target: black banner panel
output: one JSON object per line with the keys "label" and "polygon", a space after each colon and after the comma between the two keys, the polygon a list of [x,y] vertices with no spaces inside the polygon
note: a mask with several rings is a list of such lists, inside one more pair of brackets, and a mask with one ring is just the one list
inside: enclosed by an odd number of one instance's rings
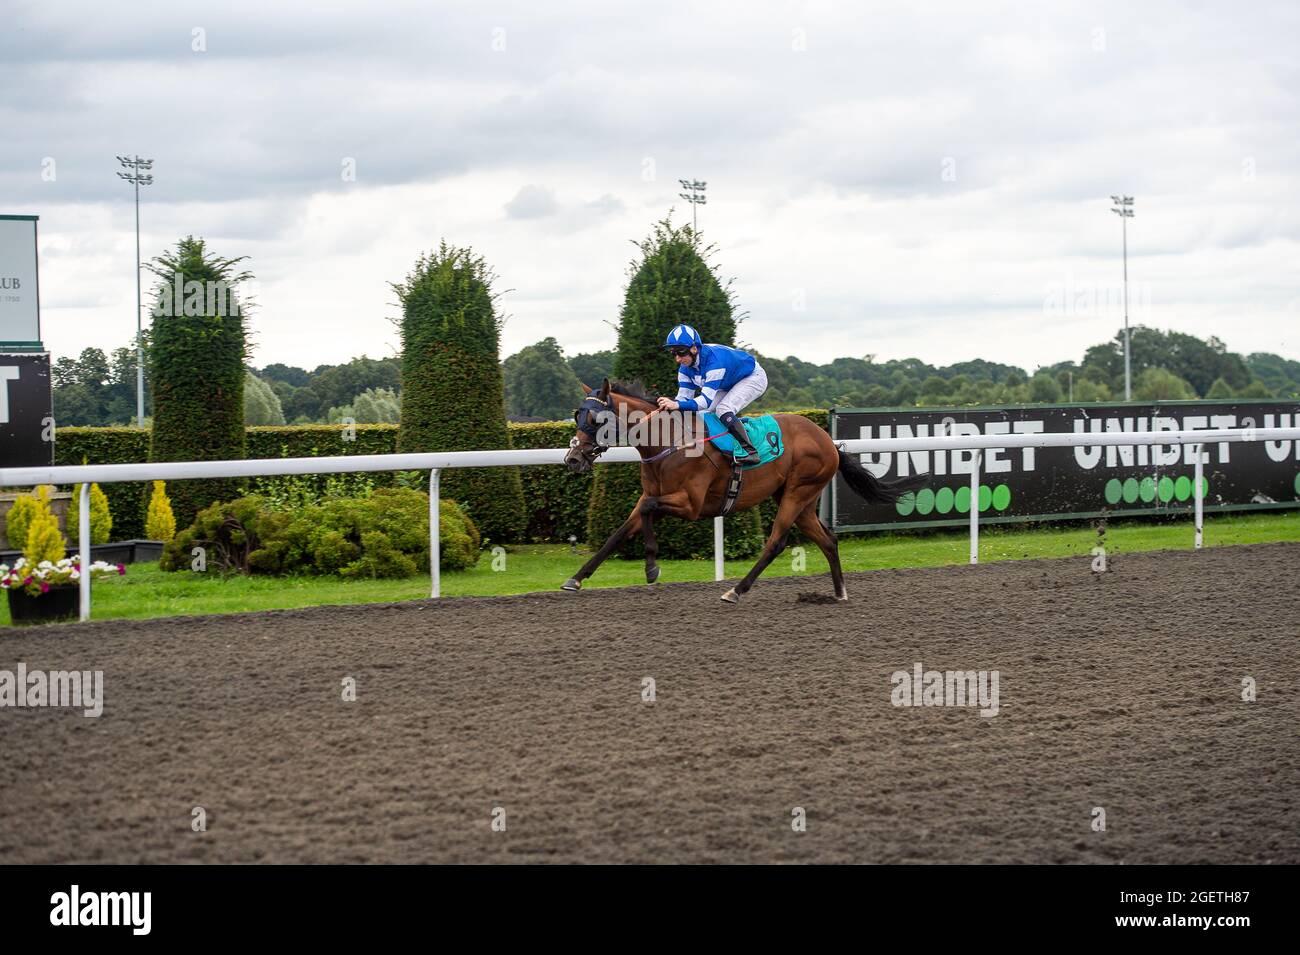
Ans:
{"label": "black banner panel", "polygon": [[[976,506],[982,523],[1174,512],[1193,508],[1194,456],[1191,445],[1085,446],[1076,447],[985,449],[981,466]],[[831,434],[836,440],[1006,434],[1142,432],[1228,428],[1300,427],[1300,402],[1229,400],[954,409],[831,410]],[[832,487],[832,520],[836,530],[896,529],[902,526],[952,526],[968,524],[971,505],[970,473],[974,451],[887,452],[859,455],[864,466],[880,479],[920,474],[930,474],[929,485],[891,505],[868,505],[837,476]],[[1300,507],[1300,440],[1234,443],[1214,442],[1201,449],[1204,507],[1207,512]]]}
{"label": "black banner panel", "polygon": [[50,364],[49,353],[0,353],[0,467],[52,466],[53,462],[54,437]]}

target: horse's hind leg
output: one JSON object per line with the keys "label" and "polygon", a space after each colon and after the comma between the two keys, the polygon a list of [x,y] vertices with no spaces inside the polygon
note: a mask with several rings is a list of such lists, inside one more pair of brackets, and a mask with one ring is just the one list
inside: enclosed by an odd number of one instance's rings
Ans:
{"label": "horse's hind leg", "polygon": [[658,546],[654,530],[655,509],[649,500],[643,509],[642,518],[642,531],[644,539],[645,573],[647,583],[652,584],[656,582],[660,575],[661,569],[657,563]]}
{"label": "horse's hind leg", "polygon": [[786,546],[789,530],[801,509],[806,506],[807,502],[797,500],[798,495],[787,493],[780,504],[769,535],[759,559],[744,578],[731,590],[724,594],[721,599],[730,603],[736,603],[750,589],[757,578]]}
{"label": "horse's hind leg", "polygon": [[816,504],[810,506],[798,515],[795,522],[800,531],[819,546],[829,564],[837,600],[848,600],[838,553],[838,541],[833,531],[820,520]]}

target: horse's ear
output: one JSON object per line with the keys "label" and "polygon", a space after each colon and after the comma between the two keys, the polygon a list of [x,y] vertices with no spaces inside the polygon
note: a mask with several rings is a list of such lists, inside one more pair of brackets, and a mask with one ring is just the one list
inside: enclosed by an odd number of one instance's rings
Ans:
{"label": "horse's ear", "polygon": [[580,382],[583,391],[585,395],[591,395],[593,390],[585,384]]}
{"label": "horse's ear", "polygon": [[608,377],[603,380],[603,385],[598,395],[602,398],[607,398],[611,390],[610,381]]}

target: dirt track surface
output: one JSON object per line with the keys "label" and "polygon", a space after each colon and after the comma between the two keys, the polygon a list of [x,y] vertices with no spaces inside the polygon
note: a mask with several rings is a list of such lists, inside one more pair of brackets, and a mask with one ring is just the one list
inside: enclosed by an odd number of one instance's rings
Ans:
{"label": "dirt track surface", "polygon": [[[0,631],[0,668],[104,670],[106,708],[98,720],[67,709],[0,709],[0,860],[15,862],[1300,862],[1300,590],[1295,586],[1300,543],[1123,556],[1100,578],[1083,558],[850,574],[848,604],[800,601],[801,593],[830,594],[827,577],[762,580],[738,608],[720,603],[717,584],[484,598]],[[918,662],[928,669],[999,670],[1000,712],[988,719],[970,707],[894,707],[890,674]],[[207,810],[207,832],[191,832],[193,807]],[[1258,681],[1258,701],[1240,699],[1245,675]],[[343,702],[341,680],[356,678],[357,702]],[[807,831],[791,830],[793,807],[806,809]],[[1092,831],[1094,806],[1105,810],[1106,832]],[[656,680],[655,702],[641,700],[646,676]],[[505,809],[505,832],[491,830],[494,808]]]}

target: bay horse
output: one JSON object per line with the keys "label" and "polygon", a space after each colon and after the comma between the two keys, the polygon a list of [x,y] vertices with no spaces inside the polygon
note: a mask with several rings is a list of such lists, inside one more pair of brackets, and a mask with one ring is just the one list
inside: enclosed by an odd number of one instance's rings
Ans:
{"label": "bay horse", "polygon": [[[583,385],[586,397],[574,414],[577,429],[564,462],[574,474],[590,471],[607,446],[632,444],[640,453],[642,493],[626,520],[562,588],[575,592],[626,537],[639,531],[644,535],[645,573],[648,584],[659,578],[654,521],[661,514],[693,521],[718,515],[732,470],[732,458],[713,447],[703,420],[694,412],[672,412],[671,427],[650,428],[648,419],[657,413],[655,396],[638,383],[606,380],[598,391]],[[836,600],[847,600],[836,535],[818,516],[820,494],[838,472],[869,503],[891,503],[926,483],[923,475],[885,481],[877,478],[864,468],[857,457],[838,448],[827,433],[808,418],[797,414],[777,414],[785,452],[777,459],[747,470],[733,512],[743,511],[773,497],[779,501],[777,513],[759,559],[742,580],[720,598],[736,604],[767,566],[784,550],[792,525],[817,544],[829,563]]]}

